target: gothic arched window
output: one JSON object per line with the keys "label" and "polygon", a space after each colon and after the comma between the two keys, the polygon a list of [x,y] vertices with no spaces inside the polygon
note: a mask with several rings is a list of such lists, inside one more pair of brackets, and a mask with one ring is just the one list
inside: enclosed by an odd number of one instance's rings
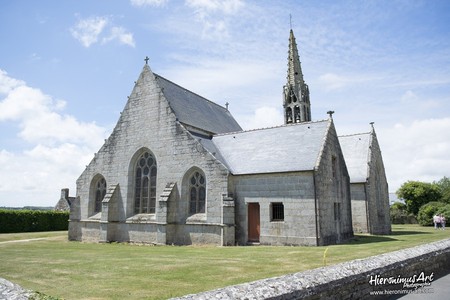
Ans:
{"label": "gothic arched window", "polygon": [[189,213],[192,214],[201,213],[205,213],[206,193],[206,181],[205,177],[203,173],[199,171],[195,171],[192,175],[189,180]]}
{"label": "gothic arched window", "polygon": [[106,194],[106,181],[104,177],[100,177],[95,184],[95,202],[94,213],[96,213],[101,212],[102,208],[102,201]]}
{"label": "gothic arched window", "polygon": [[144,152],[138,159],[136,163],[135,172],[135,192],[134,196],[135,202],[135,210],[134,208],[136,214],[143,213],[155,213],[156,199],[156,186],[157,170],[156,161],[153,156],[153,155],[148,152]]}

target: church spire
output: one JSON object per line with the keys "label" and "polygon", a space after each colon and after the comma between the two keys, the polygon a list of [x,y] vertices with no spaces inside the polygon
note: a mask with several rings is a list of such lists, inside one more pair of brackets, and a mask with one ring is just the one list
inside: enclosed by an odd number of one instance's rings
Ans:
{"label": "church spire", "polygon": [[311,116],[309,94],[309,90],[308,86],[304,81],[295,37],[292,28],[290,31],[289,43],[288,62],[287,83],[284,87],[284,100],[283,105],[285,116],[285,124],[311,121]]}

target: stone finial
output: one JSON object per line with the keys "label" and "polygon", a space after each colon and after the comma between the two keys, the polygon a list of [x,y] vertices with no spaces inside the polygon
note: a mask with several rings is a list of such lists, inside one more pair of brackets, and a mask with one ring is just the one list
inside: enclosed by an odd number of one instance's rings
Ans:
{"label": "stone finial", "polygon": [[327,112],[327,115],[328,113],[331,119],[332,117],[332,116],[335,112],[330,110],[330,111]]}
{"label": "stone finial", "polygon": [[225,106],[227,111],[228,111],[229,105],[228,101],[227,103],[226,101]]}

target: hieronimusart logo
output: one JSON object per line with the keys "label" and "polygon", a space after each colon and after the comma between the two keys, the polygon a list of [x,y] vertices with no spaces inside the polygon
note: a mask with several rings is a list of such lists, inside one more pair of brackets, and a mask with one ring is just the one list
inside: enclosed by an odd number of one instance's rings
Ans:
{"label": "hieronimusart logo", "polygon": [[[371,275],[368,282],[371,286],[376,287],[384,287],[384,290],[378,290],[371,292],[371,295],[386,295],[397,294],[420,293],[432,293],[433,289],[428,288],[431,284],[434,279],[434,273],[432,272],[428,274],[424,272],[420,272],[420,273],[409,276],[400,275],[387,277],[380,275]],[[402,285],[396,288],[398,289],[392,289],[392,287],[397,285]]]}
{"label": "hieronimusart logo", "polygon": [[372,286],[395,285],[400,285],[401,283],[403,288],[413,288],[415,289],[431,285],[431,283],[434,279],[434,273],[432,272],[428,275],[424,272],[420,272],[419,274],[415,274],[411,276],[404,276],[400,275],[396,276],[384,277],[380,275],[371,275],[368,283]]}

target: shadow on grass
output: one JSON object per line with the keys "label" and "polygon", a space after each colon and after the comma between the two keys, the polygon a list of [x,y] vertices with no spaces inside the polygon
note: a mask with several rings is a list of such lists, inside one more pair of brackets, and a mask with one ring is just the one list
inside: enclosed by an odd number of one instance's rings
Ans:
{"label": "shadow on grass", "polygon": [[366,235],[355,235],[355,236],[352,240],[345,244],[348,244],[354,245],[363,244],[374,243],[385,242],[394,241],[398,239],[394,238],[393,238],[386,236]]}
{"label": "shadow on grass", "polygon": [[364,244],[373,243],[386,242],[398,240],[400,236],[411,235],[420,235],[424,234],[428,235],[432,233],[431,232],[421,231],[416,231],[408,230],[410,231],[399,230],[395,230],[389,235],[377,235],[355,234],[355,237],[347,243],[345,244]]}
{"label": "shadow on grass", "polygon": [[398,235],[406,235],[423,234],[431,234],[430,232],[420,231],[393,231],[391,235],[397,236]]}

